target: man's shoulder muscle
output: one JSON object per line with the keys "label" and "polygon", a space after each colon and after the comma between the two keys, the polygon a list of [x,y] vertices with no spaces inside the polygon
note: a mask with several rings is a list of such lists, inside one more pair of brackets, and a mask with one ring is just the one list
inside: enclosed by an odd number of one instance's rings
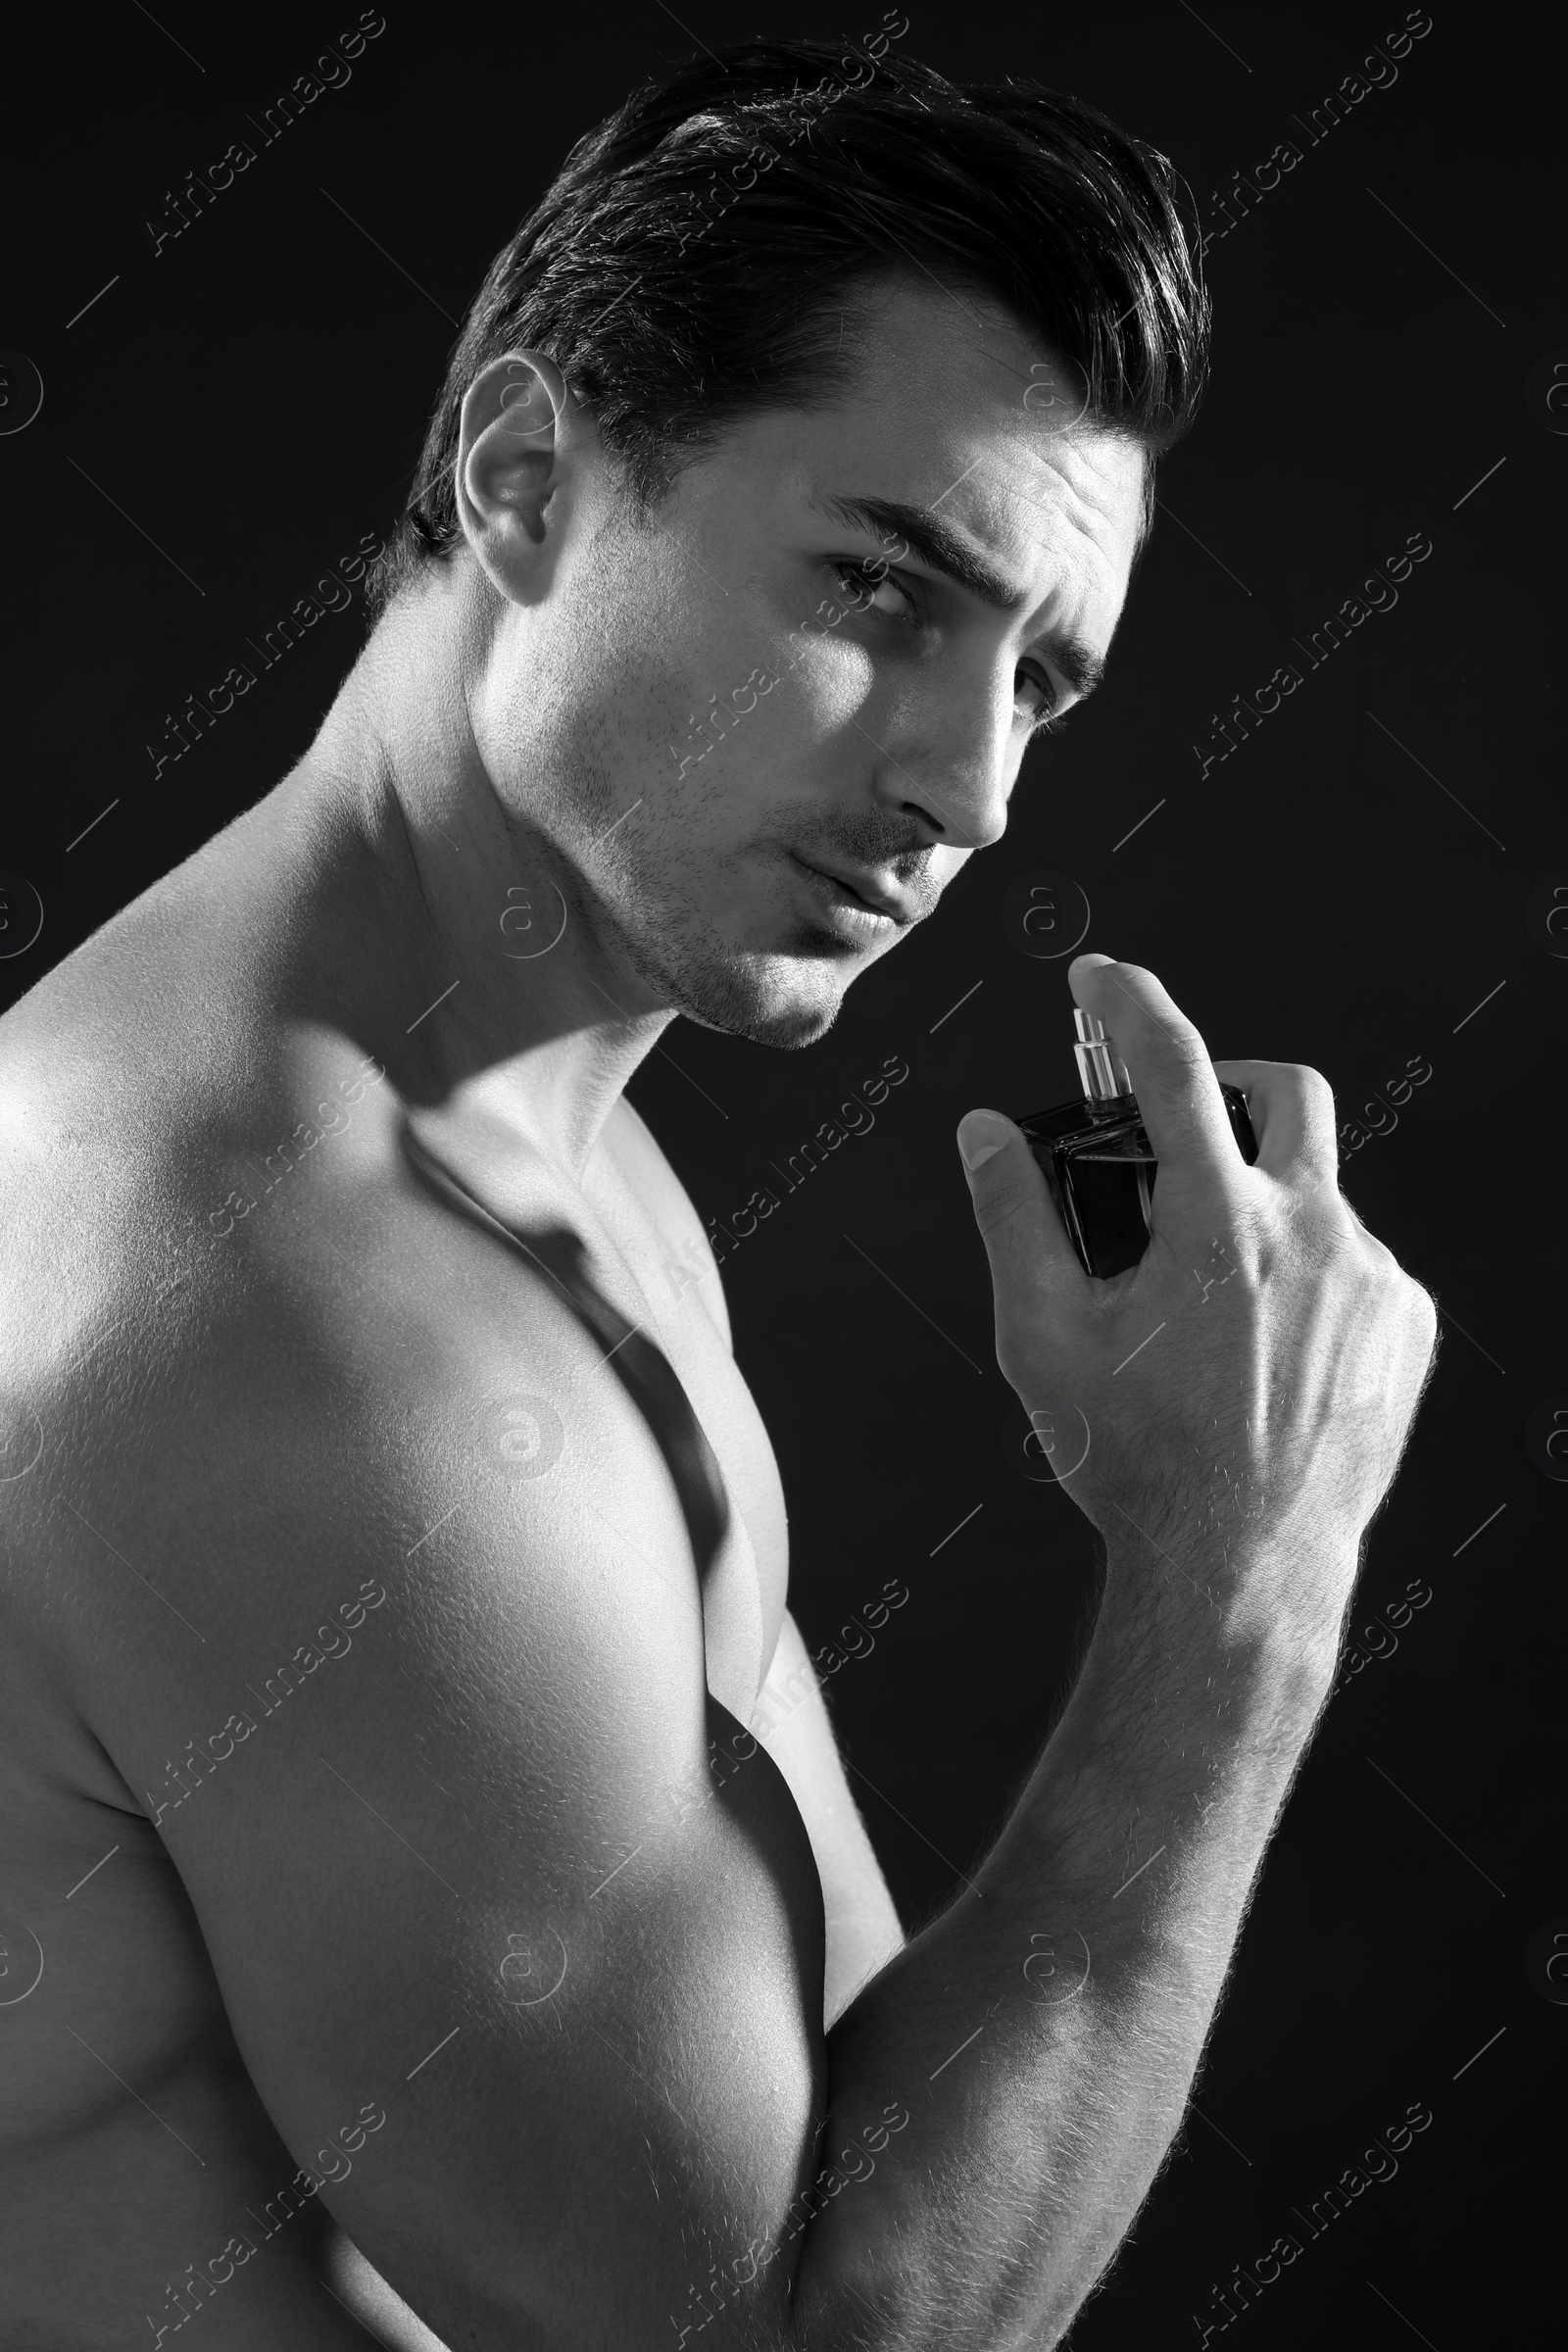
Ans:
{"label": "man's shoulder muscle", "polygon": [[[530,1387],[542,1407],[583,1385],[570,1412],[580,1461],[606,1441],[606,1397],[578,1377],[595,1350],[540,1274],[509,1262],[506,1300],[483,1299],[484,1241],[431,1205],[393,1164],[374,1065],[326,1046],[304,1093],[322,1103],[302,1121],[298,1086],[269,1089],[280,1129],[270,1150],[266,1110],[249,1104],[243,1128],[195,1097],[139,1105],[134,1118],[82,1120],[75,1105],[82,1073],[41,1104],[14,1089],[6,1104],[26,1142],[0,1173],[0,1206],[12,1314],[0,1378],[1,1441],[19,1473],[12,1523],[25,1560],[29,1519],[44,1549],[77,1554],[83,1515],[97,1505],[123,1524],[156,1525],[166,1553],[267,1519],[292,1528],[291,1552],[314,1538],[330,1544],[335,1515],[348,1506],[370,1518],[384,1539],[413,1544],[475,1451],[485,1465],[486,1417],[496,1394]],[[550,1522],[549,1481],[537,1475],[530,1491],[536,1524]],[[400,1446],[395,1432],[422,1420],[424,1445]],[[477,1293],[471,1316],[452,1285],[469,1281]],[[213,1555],[208,1570],[220,1587],[225,1564]],[[264,1590],[278,1577],[258,1565]]]}

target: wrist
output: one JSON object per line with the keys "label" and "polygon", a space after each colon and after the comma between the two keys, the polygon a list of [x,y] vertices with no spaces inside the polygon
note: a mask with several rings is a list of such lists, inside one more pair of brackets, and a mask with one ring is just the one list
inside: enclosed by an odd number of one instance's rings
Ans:
{"label": "wrist", "polygon": [[1330,1694],[1338,1665],[1343,1628],[1359,1562],[1359,1542],[1305,1546],[1269,1544],[1194,1556],[1135,1537],[1126,1544],[1107,1544],[1104,1587],[1099,1626],[1118,1652],[1139,1637],[1152,1636],[1165,1670],[1206,1680],[1250,1720],[1276,1712],[1281,1723],[1313,1720]]}

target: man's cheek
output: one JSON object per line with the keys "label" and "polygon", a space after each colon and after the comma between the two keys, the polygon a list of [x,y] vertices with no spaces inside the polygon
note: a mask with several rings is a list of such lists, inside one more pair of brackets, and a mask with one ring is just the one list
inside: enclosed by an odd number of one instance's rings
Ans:
{"label": "man's cheek", "polygon": [[811,656],[807,674],[815,681],[822,726],[834,732],[842,731],[855,735],[863,753],[871,749],[857,727],[865,705],[871,700],[875,684],[875,664],[869,649],[849,637],[842,626],[832,640]]}

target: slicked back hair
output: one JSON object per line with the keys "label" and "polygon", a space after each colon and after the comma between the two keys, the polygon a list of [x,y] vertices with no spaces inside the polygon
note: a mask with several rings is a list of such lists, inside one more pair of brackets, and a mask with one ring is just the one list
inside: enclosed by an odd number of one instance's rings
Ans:
{"label": "slicked back hair", "polygon": [[679,477],[751,412],[833,406],[854,391],[862,344],[843,328],[890,279],[1001,302],[1044,349],[1077,364],[1073,385],[1087,424],[1124,436],[1147,451],[1141,546],[1153,515],[1153,462],[1190,427],[1208,373],[1209,305],[1168,160],[1086,103],[1026,80],[959,85],[890,45],[876,57],[810,40],[758,40],[686,61],[646,83],[573,147],[553,183],[492,264],[452,353],[404,514],[368,586],[373,612],[462,542],[455,484],[463,397],[482,367],[511,350],[533,347],[551,356],[620,470],[631,512],[644,524]]}

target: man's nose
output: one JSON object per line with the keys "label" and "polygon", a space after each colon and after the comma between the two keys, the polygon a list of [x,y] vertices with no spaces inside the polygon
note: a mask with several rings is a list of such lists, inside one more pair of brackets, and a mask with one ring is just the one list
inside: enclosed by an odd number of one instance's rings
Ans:
{"label": "man's nose", "polygon": [[980,850],[1000,840],[1004,832],[1008,800],[1020,757],[1010,679],[1004,699],[989,679],[984,690],[925,703],[907,714],[906,725],[889,733],[876,776],[877,797],[884,807],[921,821],[935,844],[961,850]]}

